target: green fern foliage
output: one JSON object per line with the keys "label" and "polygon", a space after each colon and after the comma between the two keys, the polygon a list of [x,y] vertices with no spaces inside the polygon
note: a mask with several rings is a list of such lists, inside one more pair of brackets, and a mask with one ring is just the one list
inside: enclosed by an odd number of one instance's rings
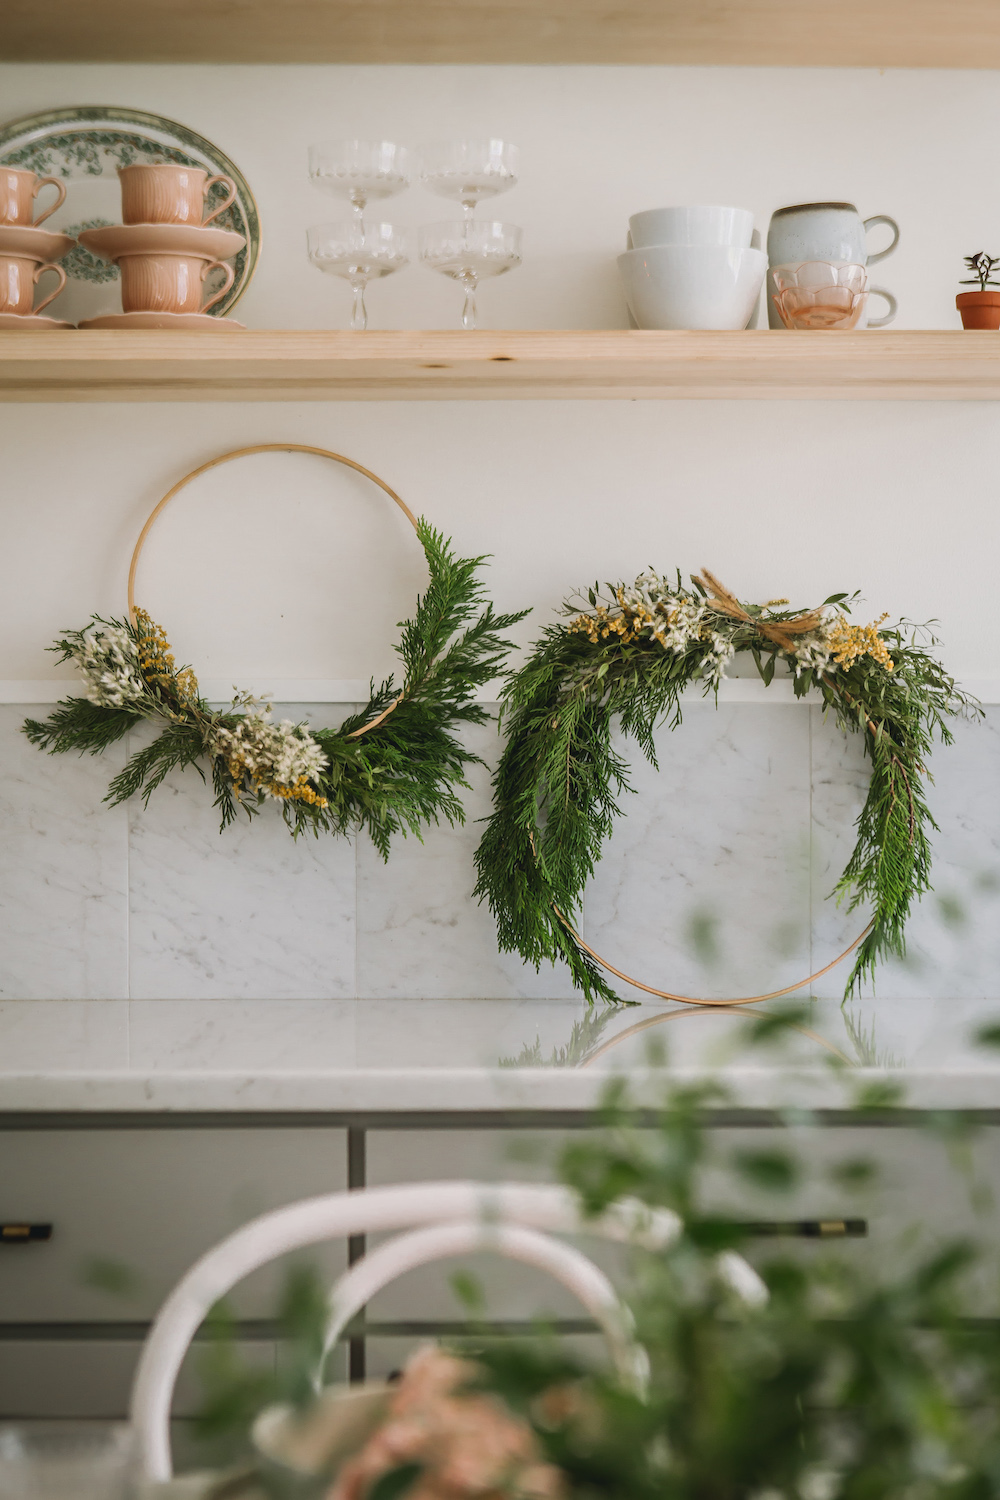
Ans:
{"label": "green fern foliage", "polygon": [[223,830],[242,813],[251,817],[276,800],[292,833],[347,834],[365,828],[385,859],[394,835],[416,834],[433,822],[462,823],[467,769],[480,759],[462,743],[462,728],[485,721],[488,711],[474,699],[478,689],[501,673],[510,645],[504,633],[525,616],[495,613],[478,576],[486,557],[458,558],[443,535],[421,518],[417,530],[431,577],[411,619],[402,622],[398,651],[403,669],[403,682],[372,683],[369,703],[335,730],[272,722],[269,707],[243,694],[225,713],[213,709],[201,696],[191,669],[176,669],[164,632],[140,610],[135,622],[94,618],[83,631],[69,632],[52,648],[83,671],[89,693],[60,703],[47,721],[27,720],[23,729],[32,742],[51,753],[100,753],[145,719],[162,727],[153,742],[133,752],[111,784],[106,800],[115,805],[140,794],[145,802],[171,772],[191,766],[211,782]]}
{"label": "green fern foliage", "polygon": [[477,853],[477,896],[489,903],[497,923],[500,946],[535,964],[563,960],[586,999],[621,1003],[602,968],[576,938],[574,927],[584,892],[630,787],[628,763],[613,745],[615,725],[656,766],[654,735],[659,725],[680,726],[683,693],[695,683],[715,694],[727,664],[737,652],[750,652],[766,685],[779,666],[790,672],[797,697],[815,689],[843,729],[861,733],[873,770],[854,851],[835,891],[838,899],[869,912],[871,925],[856,952],[846,992],[874,973],[880,958],[905,953],[904,930],[914,902],[930,889],[930,832],[935,826],[926,798],[927,763],[934,738],[949,744],[951,718],[978,710],[935,659],[930,632],[901,624],[889,629],[848,624],[849,596],[838,593],[808,612],[740,603],[707,572],[685,584],[649,572],[632,584],[594,585],[582,603],[566,605],[572,620],[547,627],[526,663],[508,679],[501,713],[507,739],[494,780],[494,809]]}

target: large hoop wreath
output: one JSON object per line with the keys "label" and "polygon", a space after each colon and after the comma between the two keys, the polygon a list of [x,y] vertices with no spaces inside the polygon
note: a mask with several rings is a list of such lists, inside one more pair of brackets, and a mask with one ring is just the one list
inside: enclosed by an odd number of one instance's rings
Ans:
{"label": "large hoop wreath", "polygon": [[[99,754],[144,719],[163,726],[155,741],[133,754],[111,783],[106,800],[115,806],[141,791],[145,801],[173,768],[208,766],[224,830],[241,809],[252,816],[268,801],[277,802],[294,836],[307,829],[342,834],[364,827],[385,859],[393,833],[419,833],[428,823],[465,821],[459,791],[467,787],[465,768],[478,760],[455,735],[459,726],[485,722],[488,711],[473,701],[476,690],[497,675],[511,645],[501,635],[524,615],[497,615],[476,575],[485,557],[458,558],[442,535],[416,516],[384,481],[355,461],[323,448],[291,443],[250,446],[222,454],[181,478],[154,507],[136,543],[128,576],[128,618],[106,620],[95,616],[83,630],[69,632],[52,648],[82,671],[85,695],[63,701],[46,721],[27,720],[23,729],[34,744],[53,753],[74,751]],[[177,669],[164,631],[135,603],[135,578],[142,547],[157,517],[178,492],[205,471],[247,455],[273,451],[310,453],[356,470],[387,494],[414,526],[431,578],[396,646],[405,671],[401,688],[390,678],[372,690],[367,706],[335,729],[307,729],[305,725],[272,721],[270,705],[239,693],[227,711],[216,711],[203,699],[191,668]]]}
{"label": "large hoop wreath", "polygon": [[[906,624],[855,626],[846,617],[854,597],[836,593],[815,609],[792,612],[784,599],[745,606],[705,569],[688,587],[649,571],[631,585],[594,585],[583,611],[569,602],[570,621],[549,627],[526,664],[510,677],[502,698],[507,740],[494,781],[495,809],[477,854],[477,895],[488,900],[497,921],[500,946],[536,964],[563,958],[586,999],[621,1003],[606,976],[610,974],[656,997],[698,1005],[748,1004],[801,990],[853,952],[845,995],[887,955],[905,953],[904,928],[913,901],[929,890],[930,853],[927,831],[935,826],[922,790],[934,734],[949,744],[948,718],[976,709],[926,647],[936,645],[935,637]],[[619,810],[617,798],[629,789],[627,764],[611,745],[615,720],[656,766],[653,733],[658,723],[681,724],[681,693],[699,681],[707,694],[717,690],[728,662],[741,651],[750,652],[766,685],[781,662],[791,673],[796,696],[817,689],[843,729],[862,733],[873,771],[854,850],[835,890],[849,907],[870,906],[872,917],[859,937],[830,964],[796,984],[762,995],[706,1001],[652,986],[615,968],[584,941],[574,926],[574,914]]]}

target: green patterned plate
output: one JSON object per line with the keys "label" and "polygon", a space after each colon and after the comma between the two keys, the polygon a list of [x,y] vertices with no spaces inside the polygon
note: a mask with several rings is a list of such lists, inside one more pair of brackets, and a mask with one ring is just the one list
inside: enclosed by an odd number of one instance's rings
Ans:
{"label": "green patterned plate", "polygon": [[[247,183],[232,161],[209,141],[180,124],[160,116],[126,108],[80,105],[25,117],[0,127],[0,163],[66,179],[67,199],[44,227],[76,235],[81,229],[122,222],[117,168],[137,162],[183,164],[207,168],[211,175],[222,173],[232,178],[238,190],[234,204],[213,223],[243,235],[247,246],[233,258],[235,277],[229,294],[211,310],[210,316],[224,316],[236,305],[254,275],[260,247],[260,227],[257,206]],[[78,246],[61,261],[69,278],[66,289],[52,305],[53,315],[74,322],[121,311],[117,268]],[[208,203],[221,202],[226,191],[218,185],[209,194]]]}

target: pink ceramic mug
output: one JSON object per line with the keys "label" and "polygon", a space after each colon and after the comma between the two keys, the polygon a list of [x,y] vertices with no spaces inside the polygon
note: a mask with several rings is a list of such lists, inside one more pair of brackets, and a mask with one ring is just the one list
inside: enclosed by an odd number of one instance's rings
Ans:
{"label": "pink ceramic mug", "polygon": [[[233,179],[221,174],[210,177],[204,169],[174,164],[135,164],[118,169],[122,193],[122,211],[124,224],[177,223],[197,225],[208,224],[233,203],[237,190]],[[220,182],[228,187],[228,197],[210,214],[204,218],[206,196],[211,188]]]}
{"label": "pink ceramic mug", "polygon": [[[55,177],[48,176],[40,178],[33,172],[0,165],[0,224],[13,225],[39,225],[60,207],[66,196],[66,185]],[[37,218],[33,219],[34,201],[41,188],[46,185],[53,185],[57,190],[57,200]]]}
{"label": "pink ceramic mug", "polygon": [[[218,303],[232,286],[235,274],[232,265],[218,260],[207,261],[201,257],[168,253],[127,255],[120,257],[122,307],[124,312],[202,313]],[[224,270],[226,278],[222,287],[205,302],[204,298],[204,282],[210,272],[217,267]]]}
{"label": "pink ceramic mug", "polygon": [[[62,291],[66,284],[66,272],[60,265],[53,263],[43,263],[22,257],[0,256],[0,313],[10,313],[27,316],[39,313]],[[35,285],[45,271],[54,271],[59,279],[55,289],[33,308]]]}

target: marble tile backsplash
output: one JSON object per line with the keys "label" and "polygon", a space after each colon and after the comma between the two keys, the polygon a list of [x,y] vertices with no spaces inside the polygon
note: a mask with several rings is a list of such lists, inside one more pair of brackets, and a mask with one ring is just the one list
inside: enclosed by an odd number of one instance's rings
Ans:
{"label": "marble tile backsplash", "polygon": [[[0,998],[11,999],[208,1000],[390,998],[569,998],[573,991],[562,968],[535,969],[497,951],[491,914],[472,900],[473,856],[489,806],[489,770],[476,767],[464,829],[432,828],[422,841],[400,840],[386,866],[367,840],[291,839],[275,809],[220,836],[210,789],[191,770],[171,778],[149,802],[112,810],[101,801],[128,745],[97,758],[45,757],[19,733],[26,709],[0,704],[0,735],[5,773],[0,791]],[[820,967],[848,944],[865,920],[827,899],[849,852],[868,777],[860,746],[824,719],[818,706],[694,703],[687,707],[682,731],[658,735],[659,772],[630,751],[635,788],[587,895],[581,926],[588,940],[614,964],[650,984],[695,995],[750,994],[791,982]],[[913,914],[908,957],[880,970],[878,994],[923,999],[1000,997],[1000,709],[989,708],[985,722],[957,724],[955,746],[935,749],[930,802],[941,829],[934,837],[935,889]],[[333,722],[350,707],[287,705],[281,715]],[[473,731],[472,746],[490,764],[498,752],[493,726]],[[813,986],[816,994],[839,995],[846,964]]]}

